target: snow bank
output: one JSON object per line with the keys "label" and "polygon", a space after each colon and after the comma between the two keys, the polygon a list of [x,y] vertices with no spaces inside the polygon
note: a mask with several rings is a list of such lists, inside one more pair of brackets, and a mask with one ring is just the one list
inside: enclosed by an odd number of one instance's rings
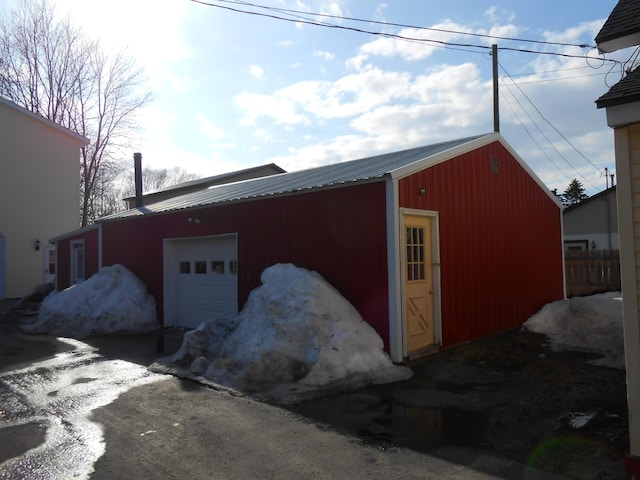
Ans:
{"label": "snow bank", "polygon": [[281,403],[290,403],[331,391],[358,388],[367,384],[385,383],[410,378],[413,372],[408,368],[394,365],[383,349],[383,342],[371,326],[364,322],[355,308],[319,274],[288,264],[278,264],[266,269],[262,275],[262,285],[252,292],[243,311],[235,317],[213,319],[204,322],[196,329],[186,334],[182,347],[173,355],[160,360],[152,366],[152,370],[170,373],[211,384],[221,385],[252,394],[256,397]]}
{"label": "snow bank", "polygon": [[54,292],[45,298],[39,310],[37,320],[33,323],[22,323],[21,328],[25,333],[38,334],[47,334],[75,338],[83,338],[93,335],[119,333],[141,333],[158,329],[160,325],[157,320],[155,302],[152,296],[148,294],[145,285],[132,273],[121,265],[114,265],[105,268],[85,281],[70,287],[58,293]]}
{"label": "snow bank", "polygon": [[585,297],[574,297],[570,299],[557,301],[546,305],[538,312],[526,321],[523,326],[528,331],[544,334],[548,336],[551,346],[555,350],[569,350],[599,353],[604,357],[590,363],[624,369],[624,342],[622,316],[622,297],[620,292],[609,292]]}

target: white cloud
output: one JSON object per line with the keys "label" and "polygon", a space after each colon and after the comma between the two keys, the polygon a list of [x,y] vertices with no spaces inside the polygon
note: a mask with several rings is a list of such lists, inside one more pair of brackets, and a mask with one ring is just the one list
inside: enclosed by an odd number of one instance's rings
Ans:
{"label": "white cloud", "polygon": [[501,9],[496,6],[492,6],[485,11],[484,15],[490,22],[494,23],[498,23],[504,21],[511,22],[515,20],[516,16],[513,12],[509,12],[509,11],[505,9]]}
{"label": "white cloud", "polygon": [[250,67],[250,71],[252,75],[258,78],[261,78],[264,72],[262,68],[260,66],[256,65],[251,65]]}
{"label": "white cloud", "polygon": [[[331,15],[337,17],[343,17],[343,12],[339,2],[333,1],[326,1],[321,4],[320,9],[320,13],[325,14]],[[337,19],[333,19],[334,21]]]}
{"label": "white cloud", "polygon": [[332,60],[335,58],[335,54],[325,51],[319,51],[317,50],[313,52],[313,56],[321,58],[328,61]]}
{"label": "white cloud", "polygon": [[374,15],[374,20],[383,22],[387,20],[386,19],[384,15],[384,10],[388,8],[388,4],[384,3],[379,3],[376,7]]}
{"label": "white cloud", "polygon": [[255,94],[244,91],[234,97],[237,106],[246,113],[241,123],[246,125],[250,125],[254,123],[258,117],[265,116],[274,119],[277,123],[288,124],[293,124],[308,123],[308,119],[306,116],[296,113],[296,107],[294,102],[277,94],[273,96],[261,94]]}
{"label": "white cloud", "polygon": [[[435,30],[428,30],[413,28],[402,28],[397,35],[414,40],[410,41],[405,41],[392,38],[379,38],[361,46],[359,55],[367,58],[371,56],[394,57],[399,57],[407,61],[414,61],[421,60],[428,57],[440,49],[441,42],[452,42],[464,36],[460,34],[451,32],[473,32],[469,28],[450,21],[431,26]],[[357,60],[356,64],[361,64],[363,60]]]}
{"label": "white cloud", "polygon": [[210,139],[215,141],[219,140],[224,137],[224,133],[222,129],[216,127],[202,114],[197,114],[196,118],[199,124],[199,131],[203,134]]}

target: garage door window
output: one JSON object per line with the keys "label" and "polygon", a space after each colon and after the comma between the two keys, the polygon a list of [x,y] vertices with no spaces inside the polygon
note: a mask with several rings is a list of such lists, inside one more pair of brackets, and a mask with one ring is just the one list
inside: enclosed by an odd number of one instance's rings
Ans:
{"label": "garage door window", "polygon": [[237,274],[237,261],[235,260],[230,260],[229,263],[229,270],[230,274],[235,275]]}
{"label": "garage door window", "polygon": [[189,261],[183,261],[179,262],[179,270],[181,274],[190,274],[191,272],[191,265]]}
{"label": "garage door window", "polygon": [[207,272],[207,262],[205,261],[196,261],[195,264],[195,273],[198,274],[206,274]]}
{"label": "garage door window", "polygon": [[224,261],[212,261],[211,264],[211,273],[214,274],[224,274]]}

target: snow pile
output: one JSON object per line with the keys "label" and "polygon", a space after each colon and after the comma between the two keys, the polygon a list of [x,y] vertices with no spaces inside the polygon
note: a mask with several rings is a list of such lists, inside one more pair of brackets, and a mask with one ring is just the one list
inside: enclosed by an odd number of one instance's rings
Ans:
{"label": "snow pile", "polygon": [[160,360],[151,369],[193,379],[209,384],[222,385],[251,394],[259,398],[284,403],[290,403],[331,391],[359,388],[367,384],[385,383],[410,378],[413,372],[408,368],[394,365],[383,349],[383,342],[371,326],[364,322],[355,308],[319,274],[288,264],[277,264],[266,269],[261,276],[262,285],[251,293],[243,311],[235,317],[214,319],[203,322],[197,329],[187,333],[182,347],[173,355]]}
{"label": "snow pile", "polygon": [[591,352],[601,354],[604,358],[591,362],[594,364],[624,369],[624,341],[622,317],[622,297],[620,292],[610,292],[586,297],[574,297],[570,299],[557,301],[546,305],[538,312],[526,321],[523,326],[528,331],[544,334],[549,337],[552,349],[557,350],[569,350]]}
{"label": "snow pile", "polygon": [[37,320],[33,323],[22,323],[21,328],[25,333],[44,334],[75,338],[83,338],[93,335],[119,333],[141,333],[158,329],[160,325],[157,320],[155,302],[152,296],[148,294],[145,285],[132,273],[121,265],[114,265],[105,268],[85,281],[70,287],[58,293],[54,292],[45,298],[39,310]]}

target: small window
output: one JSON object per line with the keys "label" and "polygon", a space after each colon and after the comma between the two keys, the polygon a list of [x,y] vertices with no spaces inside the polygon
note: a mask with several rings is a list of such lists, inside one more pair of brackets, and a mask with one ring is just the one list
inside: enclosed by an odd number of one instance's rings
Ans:
{"label": "small window", "polygon": [[417,281],[425,279],[425,254],[424,256],[425,241],[424,228],[420,227],[406,227],[406,261],[407,281]]}
{"label": "small window", "polygon": [[224,268],[225,262],[223,261],[212,261],[211,264],[211,273],[216,274],[224,274]]}
{"label": "small window", "polygon": [[181,261],[179,264],[179,269],[181,274],[190,274],[191,272],[191,263],[188,261]]}
{"label": "small window", "polygon": [[198,274],[206,274],[207,272],[207,262],[205,261],[196,261],[195,264],[195,273]]}
{"label": "small window", "polygon": [[235,275],[237,274],[237,261],[235,260],[230,260],[229,263],[229,270],[230,274]]}
{"label": "small window", "polygon": [[498,172],[499,174],[499,164],[498,157],[496,156],[492,156],[492,172],[497,174]]}

